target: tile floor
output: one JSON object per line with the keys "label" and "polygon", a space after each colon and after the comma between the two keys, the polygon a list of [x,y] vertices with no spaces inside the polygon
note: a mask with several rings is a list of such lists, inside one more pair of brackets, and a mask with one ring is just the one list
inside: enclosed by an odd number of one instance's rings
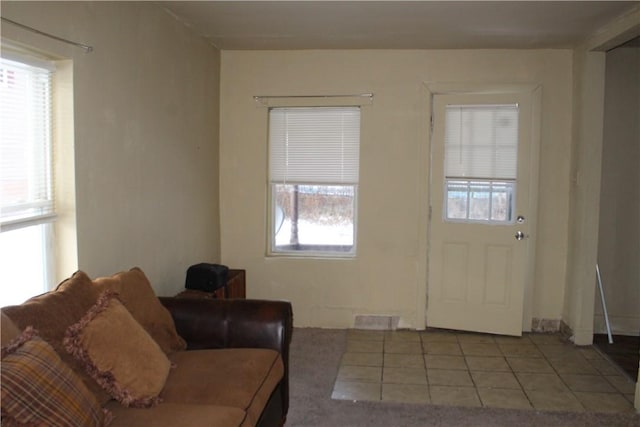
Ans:
{"label": "tile floor", "polygon": [[560,335],[538,334],[526,334],[522,338],[444,331],[385,331],[349,330],[346,351],[342,359],[332,395],[332,399],[390,401],[444,405],[574,411],[611,412],[633,412],[635,385],[625,374],[592,347],[578,347],[563,341]]}

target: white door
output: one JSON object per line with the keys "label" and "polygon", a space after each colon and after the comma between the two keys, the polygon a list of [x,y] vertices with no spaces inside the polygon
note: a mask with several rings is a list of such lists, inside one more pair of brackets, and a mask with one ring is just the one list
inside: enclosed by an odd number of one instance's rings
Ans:
{"label": "white door", "polygon": [[528,268],[531,224],[530,199],[532,107],[531,93],[512,93],[508,94],[457,94],[433,95],[433,129],[431,147],[431,187],[427,326],[510,335],[522,335],[524,292]]}

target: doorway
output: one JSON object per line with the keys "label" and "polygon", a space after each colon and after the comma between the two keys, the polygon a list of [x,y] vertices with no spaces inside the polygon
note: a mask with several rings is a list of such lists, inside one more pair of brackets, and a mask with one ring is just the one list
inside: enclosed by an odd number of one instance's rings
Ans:
{"label": "doorway", "polygon": [[[640,148],[640,58],[640,36],[606,52],[606,65],[603,146],[598,243],[598,263],[602,276],[603,289],[608,315],[606,320],[600,295],[596,293],[594,312],[594,344],[612,359],[632,378],[637,381],[640,352],[640,246]],[[613,343],[609,343],[607,332],[607,319],[613,336]]]}

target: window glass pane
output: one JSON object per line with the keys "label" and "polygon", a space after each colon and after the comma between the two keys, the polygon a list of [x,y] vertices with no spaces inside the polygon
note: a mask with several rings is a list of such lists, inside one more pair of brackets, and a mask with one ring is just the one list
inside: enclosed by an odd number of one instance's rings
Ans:
{"label": "window glass pane", "polygon": [[274,228],[275,240],[272,249],[277,252],[284,251],[351,252],[354,246],[355,190],[355,186],[334,186],[312,185],[274,184],[272,190],[275,196],[274,211]]}
{"label": "window glass pane", "polygon": [[511,221],[512,208],[511,203],[512,201],[513,183],[493,183],[492,188],[491,221]]}
{"label": "window glass pane", "polygon": [[472,182],[470,185],[469,217],[472,220],[488,220],[490,211],[490,185],[477,182]]}
{"label": "window glass pane", "polygon": [[466,181],[448,181],[447,186],[447,219],[467,219],[468,199],[468,187]]}
{"label": "window glass pane", "polygon": [[451,180],[446,180],[446,203],[445,220],[493,223],[511,223],[514,200],[513,196],[515,185],[513,181]]}
{"label": "window glass pane", "polygon": [[31,297],[42,293],[48,290],[47,267],[47,259],[48,239],[50,235],[51,224],[38,225],[0,233],[0,282],[1,286],[0,293],[0,306],[19,304]]}

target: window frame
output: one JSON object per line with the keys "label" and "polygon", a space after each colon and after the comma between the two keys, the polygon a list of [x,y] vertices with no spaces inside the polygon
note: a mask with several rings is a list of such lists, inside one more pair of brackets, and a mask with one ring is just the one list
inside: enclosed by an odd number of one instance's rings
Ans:
{"label": "window frame", "polygon": [[[357,236],[359,170],[356,174],[357,178],[355,182],[348,183],[320,182],[306,181],[298,179],[294,181],[276,181],[271,178],[271,166],[272,144],[269,124],[267,157],[269,158],[267,176],[267,198],[268,202],[267,223],[266,255],[270,257],[315,258],[331,258],[346,259],[355,258],[357,251]],[[306,186],[315,187],[350,187],[352,191],[352,245],[328,244],[309,244],[299,243],[294,246],[277,247],[276,238],[277,233],[276,212],[278,206],[276,185]],[[362,112],[361,105],[351,105],[329,106],[314,105],[301,107],[293,106],[269,107],[267,114],[267,123],[271,122],[271,111],[279,109],[292,109],[301,108],[308,109],[343,108],[358,109],[358,132],[360,132]],[[360,133],[358,133],[358,147],[357,164],[358,170],[360,159],[359,153],[361,141]]]}
{"label": "window frame", "polygon": [[[16,204],[4,206],[6,212],[4,219],[0,219],[0,238],[4,237],[5,243],[14,241],[13,247],[18,250],[14,245],[17,238],[21,243],[28,239],[33,246],[25,249],[32,253],[33,259],[12,262],[11,266],[15,271],[11,273],[4,269],[7,277],[23,276],[26,268],[28,275],[26,280],[34,285],[27,288],[20,287],[13,293],[3,290],[3,295],[8,296],[3,298],[3,303],[17,304],[30,297],[46,292],[56,281],[56,269],[57,253],[55,241],[57,216],[56,211],[56,199],[55,130],[56,64],[54,60],[3,41],[2,59],[20,64],[16,67],[27,67],[36,68],[41,71],[29,70],[32,75],[48,73],[45,94],[36,102],[43,103],[44,114],[42,118],[43,132],[38,139],[42,140],[34,144],[32,131],[28,132],[30,142],[22,142],[19,146],[29,145],[25,150],[39,153],[33,157],[41,156],[43,164],[39,164],[37,170],[44,175],[44,184],[37,184],[39,191],[47,195],[43,198],[33,199],[29,198]],[[33,191],[34,173],[28,173],[29,192]],[[29,94],[29,101],[34,102],[33,94]],[[11,211],[20,213],[20,215],[11,215]],[[16,65],[7,64],[8,68]],[[29,103],[30,109],[35,104]]]}

